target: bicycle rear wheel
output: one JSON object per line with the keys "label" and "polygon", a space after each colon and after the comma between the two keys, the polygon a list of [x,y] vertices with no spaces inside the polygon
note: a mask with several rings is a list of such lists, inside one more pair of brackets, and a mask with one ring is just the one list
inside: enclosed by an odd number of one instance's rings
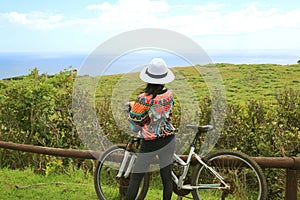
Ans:
{"label": "bicycle rear wheel", "polygon": [[[95,170],[94,179],[94,184],[97,195],[100,200],[119,200],[124,199],[126,194],[129,183],[130,177],[126,178],[122,177],[118,178],[116,177],[118,173],[121,163],[123,159],[126,146],[124,145],[118,145],[110,148],[101,156]],[[136,200],[143,200],[147,193],[149,185],[150,178],[150,174],[146,173],[141,184]]]}
{"label": "bicycle rear wheel", "polygon": [[[212,200],[217,199],[240,200],[263,200],[267,198],[267,185],[266,180],[262,171],[258,164],[245,154],[240,152],[229,150],[220,150],[207,155],[203,160],[211,167],[216,171],[224,178],[226,183],[230,185],[230,188],[226,189],[201,189],[193,190],[192,193],[194,198],[199,200],[204,199]],[[214,187],[219,184],[222,186],[222,184],[217,177],[213,174],[206,168],[198,163],[194,170],[192,178],[192,186],[201,185],[209,187],[211,186]]]}

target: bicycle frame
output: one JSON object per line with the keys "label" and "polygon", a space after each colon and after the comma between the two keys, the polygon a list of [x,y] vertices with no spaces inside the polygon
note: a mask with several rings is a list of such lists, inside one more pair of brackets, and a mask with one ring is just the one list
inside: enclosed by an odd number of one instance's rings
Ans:
{"label": "bicycle frame", "polygon": [[[224,180],[224,178],[220,175],[214,169],[209,166],[202,160],[200,156],[199,156],[194,152],[195,148],[196,147],[191,147],[188,157],[186,162],[181,159],[177,154],[174,154],[173,158],[177,163],[184,167],[182,175],[177,178],[177,177],[173,171],[172,172],[171,171],[173,180],[176,184],[178,189],[194,190],[195,189],[226,189],[230,187]],[[195,186],[187,185],[183,185],[184,183],[184,179],[185,179],[189,169],[190,164],[192,157],[195,157],[199,163],[210,171],[214,176],[218,178],[221,183],[222,184],[202,184]]]}
{"label": "bicycle frame", "polygon": [[[199,155],[195,153],[195,146],[200,136],[204,131],[202,133],[199,129],[190,145],[190,151],[187,158],[186,162],[180,158],[177,154],[174,153],[173,157],[174,161],[175,162],[180,165],[183,166],[183,171],[182,173],[178,178],[172,170],[172,173],[171,171],[173,180],[176,184],[178,189],[194,190],[195,189],[227,189],[231,187],[225,182],[223,177],[211,167],[206,164]],[[191,184],[185,185],[184,184],[184,180],[186,177],[189,170],[190,165],[192,158],[196,158],[196,159],[200,164],[211,172],[220,182],[220,184],[202,184],[194,186],[190,185]],[[120,179],[123,175],[126,179],[129,176],[132,171],[135,160],[138,156],[132,151],[132,147],[133,143],[137,141],[136,138],[132,138],[130,142],[129,142],[125,151],[124,157],[121,164],[120,168],[116,177]],[[131,154],[131,157],[128,164],[128,162],[129,158]]]}

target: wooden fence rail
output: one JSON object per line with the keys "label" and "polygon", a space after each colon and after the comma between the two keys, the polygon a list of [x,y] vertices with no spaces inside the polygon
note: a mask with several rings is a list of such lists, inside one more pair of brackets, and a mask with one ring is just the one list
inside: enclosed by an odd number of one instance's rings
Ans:
{"label": "wooden fence rail", "polygon": [[[298,179],[300,168],[300,157],[252,157],[252,159],[256,161],[262,168],[279,168],[286,169],[286,183],[285,196],[285,200],[296,200],[297,198],[298,183]],[[0,141],[0,148],[2,148],[21,151],[35,153],[50,155],[55,156],[75,158],[88,159],[98,159],[101,153],[96,151],[82,150],[55,148],[46,147],[23,144],[14,143],[10,142]],[[183,155],[180,157],[185,160],[187,156]]]}

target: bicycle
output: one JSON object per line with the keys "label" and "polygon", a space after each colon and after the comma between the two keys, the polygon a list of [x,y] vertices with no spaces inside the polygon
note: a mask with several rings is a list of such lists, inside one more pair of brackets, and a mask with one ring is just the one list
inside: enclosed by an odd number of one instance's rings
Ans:
{"label": "bicycle", "polygon": [[[267,198],[267,185],[266,180],[262,171],[258,164],[247,155],[239,151],[227,150],[221,150],[212,152],[202,158],[195,151],[195,147],[198,141],[201,143],[202,134],[212,130],[214,128],[210,125],[201,126],[191,125],[185,126],[197,131],[190,145],[190,151],[185,161],[176,154],[172,157],[174,158],[172,173],[173,183],[173,192],[180,196],[184,196],[191,193],[194,200],[213,199],[229,199],[244,200],[248,199],[263,200]],[[125,196],[131,173],[133,167],[140,141],[140,136],[132,136],[127,145],[117,145],[110,148],[101,156],[97,165],[94,176],[94,185],[99,199],[106,200],[123,199]],[[150,175],[148,171],[145,175],[139,190],[136,200],[141,200],[145,198],[149,187]],[[192,161],[196,163],[193,167],[192,172],[190,169]]]}

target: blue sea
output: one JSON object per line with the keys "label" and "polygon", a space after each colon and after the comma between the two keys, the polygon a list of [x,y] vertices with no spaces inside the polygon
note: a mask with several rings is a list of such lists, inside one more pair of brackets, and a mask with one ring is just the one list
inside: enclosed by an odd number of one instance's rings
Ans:
{"label": "blue sea", "polygon": [[[41,73],[55,74],[71,66],[79,71],[84,66],[89,57],[89,53],[52,53],[48,52],[36,53],[6,52],[0,52],[0,79],[14,77],[28,74],[33,68],[38,68]],[[212,63],[251,64],[296,64],[299,59],[300,61],[300,49],[298,50],[206,50],[207,55]],[[125,73],[129,71],[132,71],[140,65],[147,64],[150,60],[151,57],[160,57],[164,58],[169,66],[187,66],[192,65],[188,61],[177,55],[164,52],[146,52],[142,53],[133,53],[120,56],[111,63],[109,67],[106,67],[105,71],[102,70],[100,75],[107,74]]]}

